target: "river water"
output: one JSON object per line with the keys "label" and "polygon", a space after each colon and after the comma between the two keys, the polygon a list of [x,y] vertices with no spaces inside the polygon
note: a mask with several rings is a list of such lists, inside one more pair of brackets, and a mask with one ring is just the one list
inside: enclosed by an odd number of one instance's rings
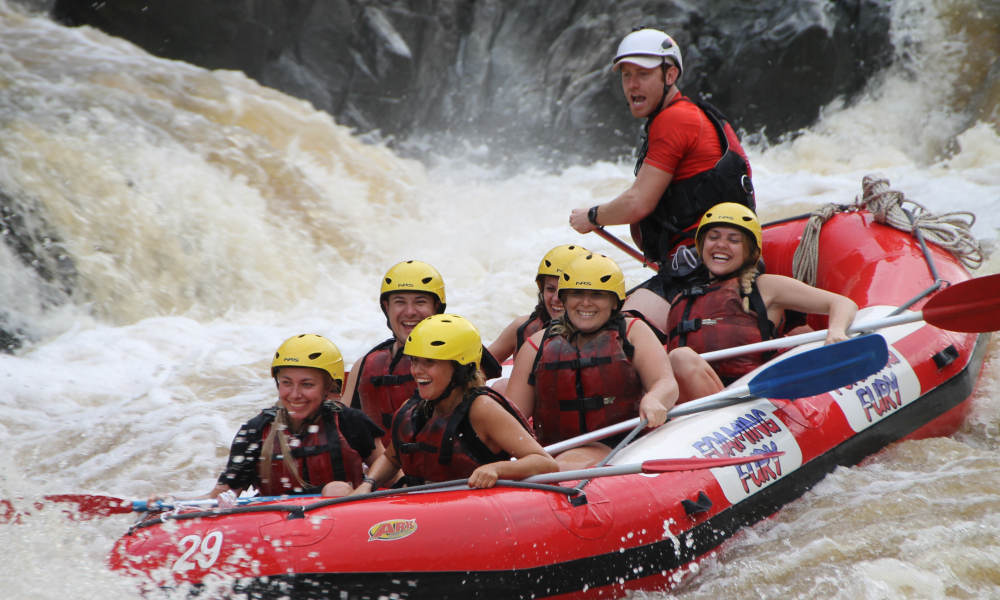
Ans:
{"label": "river water", "polygon": [[[28,340],[13,354],[0,354],[0,498],[34,498],[48,493],[75,492],[142,498],[152,493],[193,494],[209,490],[239,424],[274,399],[267,361],[279,342],[297,332],[317,332],[333,338],[350,362],[388,334],[376,300],[380,276],[399,259],[418,258],[436,265],[447,282],[448,307],[475,322],[488,340],[534,304],[534,270],[542,253],[558,243],[580,243],[619,259],[631,285],[647,277],[639,265],[594,236],[578,236],[566,226],[569,209],[609,199],[630,183],[631,166],[625,162],[582,163],[554,174],[526,165],[517,173],[500,173],[477,162],[486,152],[475,144],[418,162],[361,140],[307,103],[260,86],[239,73],[210,71],[150,56],[130,44],[87,28],[68,29],[0,2],[0,187],[7,203],[28,208],[23,225],[42,232],[31,250],[64,266],[65,279],[45,280],[6,244],[0,244],[0,310]],[[968,422],[951,438],[898,443],[857,467],[839,469],[773,518],[745,531],[701,565],[701,574],[674,591],[632,594],[637,598],[1000,598],[1000,394],[995,392],[1000,369],[994,340]],[[1000,224],[1000,137],[998,133],[998,21],[985,0],[909,0],[893,3],[892,34],[900,55],[854,106],[828,105],[819,123],[790,142],[748,147],[764,220],[801,213],[828,202],[853,202],[865,173],[881,173],[910,199],[937,214],[964,209],[977,215],[973,232],[992,253]],[[52,509],[0,529],[4,560],[0,585],[4,598],[137,598],[136,583],[108,571],[105,555],[132,520],[126,515],[75,523]],[[977,274],[998,272],[998,259],[988,258]]]}

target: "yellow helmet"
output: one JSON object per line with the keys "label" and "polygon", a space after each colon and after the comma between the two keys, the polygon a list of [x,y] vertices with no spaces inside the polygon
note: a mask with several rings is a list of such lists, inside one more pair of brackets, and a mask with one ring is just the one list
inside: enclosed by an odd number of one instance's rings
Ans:
{"label": "yellow helmet", "polygon": [[702,233],[707,232],[711,225],[725,225],[739,228],[749,233],[755,242],[757,251],[762,249],[762,228],[754,211],[744,205],[732,202],[726,202],[715,205],[705,212],[699,223],[695,238],[697,249],[700,255],[702,248]]}
{"label": "yellow helmet", "polygon": [[448,360],[455,361],[462,365],[473,364],[478,368],[482,357],[483,348],[480,334],[470,322],[461,316],[453,314],[437,314],[426,318],[416,325],[410,333],[404,347],[404,354],[411,356],[439,360]]}
{"label": "yellow helmet", "polygon": [[568,244],[555,247],[548,251],[542,259],[539,265],[537,274],[536,281],[543,276],[559,276],[572,261],[579,256],[589,254],[590,251],[578,245],[572,245]]}
{"label": "yellow helmet", "polygon": [[578,257],[569,264],[560,277],[558,290],[560,294],[565,290],[577,289],[582,290],[600,290],[614,293],[620,301],[624,301],[626,296],[623,272],[614,260],[602,254],[590,253],[586,255]]}
{"label": "yellow helmet", "polygon": [[344,363],[342,355],[337,346],[325,337],[314,334],[301,334],[287,339],[278,347],[271,364],[271,371],[272,377],[277,376],[277,370],[282,367],[307,367],[319,369],[328,373],[335,382],[344,382]]}
{"label": "yellow helmet", "polygon": [[408,260],[396,264],[387,271],[382,281],[380,293],[380,302],[385,300],[386,295],[395,292],[425,292],[434,295],[440,303],[440,311],[443,312],[446,305],[444,282],[439,272],[432,266],[424,262],[416,260]]}

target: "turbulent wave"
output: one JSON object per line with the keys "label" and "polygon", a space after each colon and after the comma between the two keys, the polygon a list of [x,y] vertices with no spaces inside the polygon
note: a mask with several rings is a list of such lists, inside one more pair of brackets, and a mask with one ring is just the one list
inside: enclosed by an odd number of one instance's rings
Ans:
{"label": "turbulent wave", "polygon": [[[612,198],[631,181],[631,165],[608,162],[576,165],[553,173],[528,163],[515,175],[494,170],[475,139],[448,156],[424,154],[419,161],[401,158],[383,146],[368,144],[307,103],[263,87],[238,72],[207,70],[150,56],[134,46],[89,28],[64,28],[0,0],[0,325],[21,346],[0,360],[0,498],[59,492],[92,492],[142,498],[154,492],[193,493],[209,489],[239,423],[274,399],[266,359],[283,338],[307,330],[330,336],[351,361],[388,334],[376,302],[380,275],[397,260],[420,257],[445,275],[449,308],[470,317],[490,339],[515,315],[527,313],[534,302],[533,272],[541,255],[555,244],[575,242],[607,253],[621,262],[631,285],[647,276],[638,265],[602,241],[574,234],[567,226],[568,210]],[[972,417],[961,433],[948,439],[901,444],[860,467],[839,470],[802,500],[745,535],[704,565],[702,576],[674,594],[635,594],[647,598],[735,595],[854,598],[990,597],[1000,592],[995,498],[1000,496],[995,358],[989,358]],[[934,211],[969,210],[978,215],[973,232],[992,247],[1000,221],[1000,137],[998,133],[997,8],[968,0],[908,0],[892,4],[896,59],[855,104],[826,106],[821,122],[786,142],[749,147],[764,218],[795,214],[827,202],[850,203],[859,192],[862,175],[878,170],[909,197]],[[106,572],[104,554],[129,523],[125,516],[80,525],[52,511],[15,530],[0,525],[0,537],[11,550],[0,585],[12,597],[136,597],[134,585]],[[1000,271],[994,256],[981,271]]]}

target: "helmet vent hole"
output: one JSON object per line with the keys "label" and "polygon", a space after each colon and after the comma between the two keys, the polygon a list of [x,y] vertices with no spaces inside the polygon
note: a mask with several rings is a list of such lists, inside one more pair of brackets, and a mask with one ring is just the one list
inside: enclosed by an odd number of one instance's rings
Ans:
{"label": "helmet vent hole", "polygon": [[611,277],[611,275],[605,275],[601,277],[600,280],[602,283],[606,283]]}
{"label": "helmet vent hole", "polygon": [[309,353],[308,358],[311,360],[316,360],[323,354],[320,352],[315,352],[310,354]]}
{"label": "helmet vent hole", "polygon": [[429,343],[432,346],[441,346],[445,344],[445,342],[440,340],[435,340]]}
{"label": "helmet vent hole", "polygon": [[421,279],[421,281],[423,284],[427,284],[431,282],[433,278],[429,277],[425,277]]}
{"label": "helmet vent hole", "polygon": [[385,280],[386,284],[390,284],[392,283],[392,279],[390,277],[386,277]]}

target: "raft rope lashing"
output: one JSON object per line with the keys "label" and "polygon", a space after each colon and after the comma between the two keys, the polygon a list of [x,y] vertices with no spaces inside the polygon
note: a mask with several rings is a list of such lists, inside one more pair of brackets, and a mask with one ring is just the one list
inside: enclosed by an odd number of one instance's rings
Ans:
{"label": "raft rope lashing", "polygon": [[[935,215],[920,204],[906,198],[902,192],[890,189],[888,179],[875,175],[865,175],[862,181],[862,192],[853,205],[829,204],[819,208],[811,213],[793,258],[793,277],[811,285],[815,285],[818,265],[818,244],[820,231],[824,223],[835,214],[865,209],[871,213],[875,221],[906,232],[917,233],[950,252],[968,268],[975,269],[980,267],[984,259],[982,246],[971,233],[971,228],[975,221],[975,215],[967,211],[958,211]],[[912,205],[909,209],[904,204]]]}

